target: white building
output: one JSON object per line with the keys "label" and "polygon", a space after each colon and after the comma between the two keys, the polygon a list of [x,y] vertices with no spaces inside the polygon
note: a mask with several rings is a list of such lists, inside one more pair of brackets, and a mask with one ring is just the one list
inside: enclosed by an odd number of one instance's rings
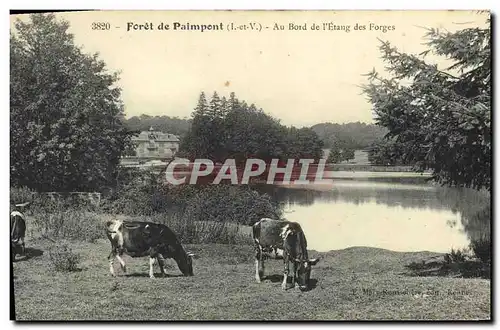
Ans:
{"label": "white building", "polygon": [[134,158],[144,160],[149,160],[160,159],[158,160],[172,159],[178,151],[180,142],[179,138],[175,135],[156,131],[151,127],[149,131],[143,131],[137,136],[132,137],[132,142],[136,145],[135,156],[127,158]]}

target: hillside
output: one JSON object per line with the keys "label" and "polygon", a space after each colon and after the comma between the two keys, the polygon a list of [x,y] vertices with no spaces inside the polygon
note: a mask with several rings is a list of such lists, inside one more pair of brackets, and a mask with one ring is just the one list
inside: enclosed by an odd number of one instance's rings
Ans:
{"label": "hillside", "polygon": [[166,116],[151,116],[144,114],[138,116],[134,116],[128,119],[124,119],[125,124],[130,130],[147,131],[152,127],[157,130],[167,133],[173,134],[182,137],[186,134],[189,129],[191,124],[191,120],[186,118],[182,118]]}
{"label": "hillside", "polygon": [[328,148],[332,147],[332,142],[336,140],[342,140],[349,141],[351,145],[354,149],[363,149],[371,145],[375,141],[383,137],[388,131],[384,128],[376,125],[357,122],[352,123],[341,124],[331,123],[320,123],[312,126],[311,128],[325,143],[324,147]]}

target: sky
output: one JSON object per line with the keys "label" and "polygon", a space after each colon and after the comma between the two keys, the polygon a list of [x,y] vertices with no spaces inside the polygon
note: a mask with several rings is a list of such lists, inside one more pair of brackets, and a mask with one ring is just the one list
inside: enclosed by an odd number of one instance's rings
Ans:
{"label": "sky", "polygon": [[[433,27],[452,32],[466,27],[484,26],[487,15],[472,11],[236,11],[101,11],[89,12],[57,13],[57,16],[68,21],[76,43],[89,53],[98,52],[111,71],[121,71],[119,83],[127,117],[144,114],[189,117],[202,90],[210,97],[215,91],[221,96],[227,96],[233,91],[240,100],[252,103],[278,119],[285,125],[308,126],[323,122],[343,123],[356,121],[372,123],[373,118],[370,104],[361,92],[360,85],[367,83],[367,78],[363,76],[374,68],[380,72],[384,67],[379,49],[380,39],[388,41],[402,51],[417,54],[427,49],[424,43],[425,28]],[[196,24],[224,25],[223,31],[202,31],[173,30],[173,22]],[[154,30],[127,30],[128,23],[152,25]],[[110,30],[92,30],[92,22],[108,22]],[[448,62],[432,56],[429,60],[443,68]],[[235,26],[246,25],[246,30],[228,31],[227,26],[231,23]],[[306,24],[307,30],[289,30],[289,23],[302,26]],[[374,30],[374,26],[390,26],[391,30]],[[170,26],[169,30],[158,30],[160,23]],[[355,24],[367,26],[365,30],[354,30]],[[284,26],[284,30],[273,30],[275,24]],[[349,26],[349,31],[335,29],[340,26]],[[263,28],[259,31],[249,29],[251,25]],[[320,30],[310,29],[315,23]]]}

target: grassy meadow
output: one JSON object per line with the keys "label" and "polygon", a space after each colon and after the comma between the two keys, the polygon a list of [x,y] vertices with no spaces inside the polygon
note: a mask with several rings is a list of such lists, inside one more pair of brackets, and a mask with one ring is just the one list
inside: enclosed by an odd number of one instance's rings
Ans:
{"label": "grassy meadow", "polygon": [[185,247],[197,254],[194,264],[195,277],[183,277],[172,259],[168,261],[167,277],[161,277],[158,267],[155,268],[156,279],[148,278],[148,259],[124,257],[129,273],[124,274],[116,261],[116,277],[110,276],[107,258],[110,245],[106,240],[100,239],[94,243],[68,242],[72,250],[81,256],[79,268],[71,272],[58,272],[53,270],[47,253],[53,243],[45,240],[29,241],[28,245],[35,256],[14,263],[14,280],[16,316],[18,320],[486,320],[491,318],[490,280],[441,277],[421,277],[409,276],[405,264],[435,255],[430,252],[404,253],[372,248],[356,247],[324,253],[310,252],[312,256],[322,256],[321,260],[312,272],[312,289],[305,293],[297,289],[281,290],[282,260],[266,260],[266,279],[259,285],[254,278],[253,248],[249,245],[205,244],[189,244]]}

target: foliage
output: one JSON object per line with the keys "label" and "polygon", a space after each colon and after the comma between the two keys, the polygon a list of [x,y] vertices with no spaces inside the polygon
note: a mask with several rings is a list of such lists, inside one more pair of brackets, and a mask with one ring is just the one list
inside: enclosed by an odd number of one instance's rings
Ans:
{"label": "foliage", "polygon": [[474,240],[471,241],[470,246],[476,257],[480,259],[483,263],[490,264],[491,260],[492,246],[490,238],[486,237],[480,239]]}
{"label": "foliage", "polygon": [[398,146],[397,142],[393,139],[381,139],[374,142],[368,149],[368,159],[372,165],[378,165],[395,166],[410,165],[403,158],[403,150]]}
{"label": "foliage", "polygon": [[321,159],[323,143],[311,129],[305,128],[285,127],[277,120],[252,104],[248,106],[246,102],[238,100],[233,92],[228,100],[220,98],[215,91],[209,103],[202,91],[197,105],[192,114],[193,119],[191,128],[182,142],[180,148],[181,152],[189,158],[207,158],[217,162],[224,162],[225,159],[232,158],[240,162],[252,157],[256,157],[265,160],[276,158],[283,160],[304,158]]}
{"label": "foliage", "polygon": [[323,143],[319,137],[312,129],[308,128],[299,128],[291,127],[288,131],[287,141],[289,141],[284,147],[287,158],[300,159],[317,159],[321,158],[323,151],[322,152]]}
{"label": "foliage", "polygon": [[[363,149],[371,145],[376,139],[381,138],[386,134],[387,130],[382,127],[370,124],[356,122],[344,124],[324,123],[313,125],[310,129],[306,128],[299,128],[292,127],[288,128],[290,136],[302,135],[307,142],[307,135],[309,135],[314,139],[318,138],[323,141],[325,148],[331,148],[335,141],[340,140],[348,140],[352,141],[352,147],[354,150],[359,149]],[[191,127],[193,120],[192,118],[182,118],[165,116],[151,116],[143,114],[139,116],[134,116],[128,119],[124,119],[124,123],[130,130],[137,131],[146,131],[151,127],[160,131],[177,135],[183,140],[187,135]],[[222,98],[221,102],[225,102],[226,114],[231,100],[225,100]],[[231,120],[243,120],[243,116],[236,116],[233,112]],[[316,143],[310,143],[316,146],[313,149],[318,147]],[[290,149],[296,149],[292,145]],[[181,150],[179,155],[183,155]],[[312,153],[317,154],[317,150]],[[229,127],[229,120],[227,124]],[[298,133],[294,131],[301,131]]]}
{"label": "foliage", "polygon": [[10,203],[11,207],[15,205],[15,204],[19,204],[33,201],[36,194],[36,192],[26,187],[21,187],[17,188],[11,187],[10,190]]}
{"label": "foliage", "polygon": [[220,185],[208,185],[201,188],[198,193],[191,198],[187,204],[186,215],[189,219],[196,221],[208,221],[234,223],[245,225],[252,225],[264,217],[277,218],[281,218],[282,212],[281,207],[270,199],[272,198],[265,194],[260,194],[256,191],[251,189],[247,186],[242,186],[238,187],[226,184]]}
{"label": "foliage", "polygon": [[145,215],[149,215],[161,210],[164,206],[160,204],[162,199],[156,198],[160,186],[159,181],[159,175],[148,171],[143,171],[132,169],[121,171],[116,188],[107,196],[103,203],[102,208],[104,212],[135,215],[138,214]]}
{"label": "foliage", "polygon": [[[421,170],[432,169],[434,177],[438,182],[445,184],[491,190],[491,31],[489,26],[484,28],[466,28],[453,33],[429,29],[427,35],[429,49],[418,56],[400,52],[388,42],[382,42],[380,47],[387,71],[393,77],[389,79],[381,76],[375,70],[369,74],[369,84],[363,86],[363,90],[373,105],[377,123],[389,129],[388,137],[392,138],[403,153],[403,161],[415,164]],[[441,70],[434,64],[426,63],[425,56],[430,52],[445,57],[452,62],[451,66]]]}
{"label": "foliage", "polygon": [[247,244],[251,243],[251,239],[247,232],[246,234],[239,229],[242,227],[235,223],[229,222],[199,221],[183,214],[177,213],[170,214],[160,213],[152,216],[150,220],[157,223],[161,223],[167,225],[176,235],[183,244],[215,243],[220,244]]}
{"label": "foliage", "polygon": [[327,163],[332,164],[334,164],[342,162],[342,155],[341,151],[338,147],[334,146],[336,147],[331,148],[328,155],[327,159]]}
{"label": "foliage", "polygon": [[31,236],[46,238],[50,240],[59,239],[66,239],[93,242],[104,237],[101,223],[98,215],[99,207],[82,200],[61,196],[62,198],[54,200],[45,194],[34,191],[24,187],[20,188],[11,187],[10,194],[11,206],[18,203],[25,202],[30,202],[29,205],[19,210],[27,216],[27,233]]}
{"label": "foliage", "polygon": [[488,264],[491,262],[492,244],[491,221],[492,223],[491,206],[491,196],[489,195],[482,198],[470,198],[468,199],[472,205],[467,208],[463,208],[460,210],[462,215],[462,224],[467,235],[470,240],[470,248],[481,261]]}
{"label": "foliage", "polygon": [[344,149],[342,154],[345,161],[348,161],[355,158],[355,150],[351,148],[346,148],[348,149]]}
{"label": "foliage", "polygon": [[327,163],[340,163],[344,161],[348,161],[355,158],[355,150],[352,141],[347,139],[348,140],[336,140],[330,144],[330,152],[327,158]]}
{"label": "foliage", "polygon": [[49,255],[50,263],[52,267],[55,271],[68,272],[73,272],[79,270],[78,265],[81,259],[81,255],[73,252],[71,248],[66,244],[59,244],[52,247],[49,251]]}
{"label": "foliage", "polygon": [[26,186],[41,191],[55,191],[98,190],[102,187],[109,184],[114,176],[121,155],[130,141],[130,134],[122,124],[123,108],[120,98],[120,89],[114,86],[118,79],[118,74],[108,72],[105,65],[96,54],[91,55],[85,54],[74,43],[73,36],[68,32],[69,24],[65,21],[58,21],[53,14],[33,14],[29,22],[17,21],[10,37],[10,125],[11,129],[10,156],[11,185]]}
{"label": "foliage", "polygon": [[86,212],[74,206],[72,207],[63,206],[63,203],[53,203],[50,207],[36,209],[33,216],[30,221],[30,230],[45,238],[52,239],[66,239],[91,242],[104,238],[104,234],[102,224],[97,214],[93,212]]}
{"label": "foliage", "polygon": [[176,186],[164,184],[161,179],[163,175],[143,171],[136,174],[136,178],[122,186],[106,199],[102,209],[104,212],[140,216],[153,216],[158,214],[181,215],[185,221],[211,221],[244,224],[252,224],[263,217],[281,217],[281,207],[272,201],[268,195],[259,193],[246,186],[233,186],[228,184],[210,185],[182,185]]}
{"label": "foliage", "polygon": [[367,124],[359,122],[355,122],[351,123],[340,124],[332,123],[322,123],[314,125],[311,128],[320,138],[324,143],[325,148],[333,148],[338,141],[349,141],[350,147],[355,150],[358,149],[364,149],[370,146],[376,140],[384,137],[388,130],[383,127],[371,124]]}
{"label": "foliage", "polygon": [[464,249],[454,249],[452,248],[449,254],[445,255],[445,258],[447,262],[465,262],[467,257],[468,253],[469,252]]}
{"label": "foliage", "polygon": [[152,116],[144,114],[138,116],[134,116],[123,120],[124,124],[132,131],[148,131],[152,127],[156,130],[167,133],[173,134],[178,136],[182,139],[188,131],[191,125],[191,119],[185,118],[172,117],[164,115],[160,116]]}

